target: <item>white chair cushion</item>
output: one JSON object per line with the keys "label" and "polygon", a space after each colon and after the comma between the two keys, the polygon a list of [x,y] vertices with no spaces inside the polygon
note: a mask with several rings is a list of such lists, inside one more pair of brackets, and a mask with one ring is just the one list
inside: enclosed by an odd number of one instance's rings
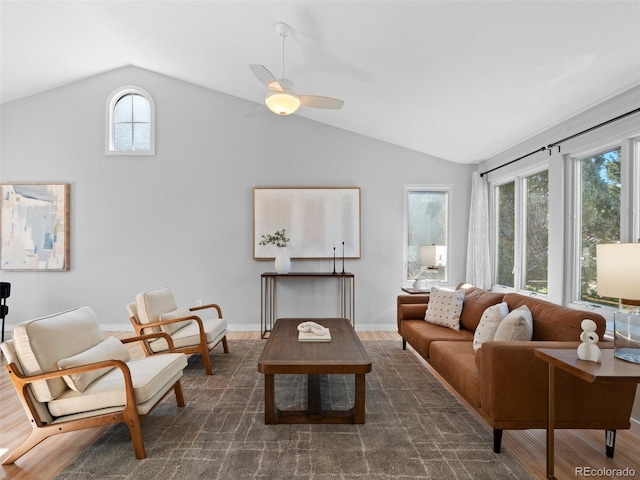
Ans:
{"label": "white chair cushion", "polygon": [[[174,311],[178,308],[170,289],[166,287],[156,290],[139,293],[136,297],[136,303],[139,322],[143,324],[158,322],[162,313]],[[154,331],[160,331],[160,328],[154,327]]]}
{"label": "white chair cushion", "polygon": [[[87,306],[83,306],[66,311],[20,323],[13,330],[15,350],[26,376],[59,370],[58,361],[75,355],[91,348],[104,340],[97,318],[93,310]],[[36,399],[41,402],[47,402],[59,396],[69,388],[61,377],[32,383],[32,390]]]}
{"label": "white chair cushion", "polygon": [[[160,314],[159,320],[170,320],[178,318],[191,316],[195,314],[191,312],[188,308],[181,307],[169,312]],[[161,326],[162,331],[171,335],[176,331],[190,324],[192,320],[184,320],[186,321],[167,324]]]}
{"label": "white chair cushion", "polygon": [[[174,347],[178,348],[196,345],[200,343],[200,337],[198,325],[195,320],[191,320],[188,325],[178,330],[171,335],[174,343]],[[226,335],[228,326],[226,320],[219,318],[203,319],[203,326],[205,331],[208,347],[211,348],[217,343]],[[152,351],[157,353],[169,349],[165,339],[159,338],[149,344]]]}
{"label": "white chair cushion", "polygon": [[[127,348],[123,345],[121,341],[114,337],[109,337],[97,345],[85,351],[71,357],[59,360],[57,365],[61,369],[70,368],[113,359],[125,362],[129,361],[131,357]],[[109,367],[70,375],[64,375],[63,378],[67,385],[72,389],[79,392],[84,392],[88,385],[115,367]]]}
{"label": "white chair cushion", "polygon": [[[122,372],[119,368],[115,368],[110,371],[92,383],[81,393],[69,389],[63,394],[48,403],[51,414],[56,417],[113,407],[120,407],[125,405],[125,390]],[[132,360],[127,363],[130,370],[136,398],[136,404],[140,405],[157,396],[158,392],[164,392],[175,382],[174,378],[181,376],[183,370],[187,365],[187,356],[180,353],[168,353],[161,355],[155,355],[139,359]]]}

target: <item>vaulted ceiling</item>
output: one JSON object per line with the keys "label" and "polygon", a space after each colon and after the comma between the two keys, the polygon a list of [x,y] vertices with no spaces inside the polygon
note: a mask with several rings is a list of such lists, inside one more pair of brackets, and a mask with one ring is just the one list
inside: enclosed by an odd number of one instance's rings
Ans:
{"label": "vaulted ceiling", "polygon": [[266,91],[249,70],[248,64],[262,64],[280,78],[283,45],[274,28],[276,22],[287,22],[294,30],[286,42],[285,76],[293,81],[296,92],[336,97],[346,101],[343,110],[299,109],[297,115],[456,162],[471,163],[481,161],[528,137],[618,93],[640,83],[640,1],[450,1],[174,1],[52,1],[0,0],[0,102],[9,102],[126,65],[134,65],[261,104]]}

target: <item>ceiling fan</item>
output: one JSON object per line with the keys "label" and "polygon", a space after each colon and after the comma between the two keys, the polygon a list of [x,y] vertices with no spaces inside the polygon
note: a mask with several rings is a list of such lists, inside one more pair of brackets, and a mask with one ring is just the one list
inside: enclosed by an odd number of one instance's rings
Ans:
{"label": "ceiling fan", "polygon": [[253,64],[249,65],[251,70],[259,81],[268,87],[269,91],[265,99],[266,106],[274,113],[281,115],[288,115],[294,113],[300,107],[307,107],[329,109],[341,109],[344,103],[342,100],[329,97],[310,95],[298,95],[292,90],[293,86],[293,82],[284,76],[284,47],[285,39],[292,34],[292,28],[288,25],[284,23],[276,23],[275,28],[278,35],[282,37],[282,65],[281,78],[277,79],[269,70],[262,65]]}

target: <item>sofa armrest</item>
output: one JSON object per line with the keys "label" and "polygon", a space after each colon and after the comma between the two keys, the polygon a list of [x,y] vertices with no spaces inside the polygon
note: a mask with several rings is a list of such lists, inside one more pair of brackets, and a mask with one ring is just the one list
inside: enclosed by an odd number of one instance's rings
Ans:
{"label": "sofa armrest", "polygon": [[424,320],[425,314],[429,300],[429,293],[424,294],[400,295],[397,298],[397,318],[398,332],[401,331],[400,326],[402,320]]}
{"label": "sofa armrest", "polygon": [[[498,342],[490,341],[483,344],[476,354],[476,361],[480,374],[482,415],[491,420],[493,428],[531,428],[545,428],[548,398],[548,364],[535,356],[534,350],[538,348],[565,348],[577,349],[579,342],[534,341],[526,342]],[[627,428],[635,393],[635,385],[620,384],[590,384],[564,371],[556,371],[556,414],[559,429],[569,424],[573,428]],[[613,342],[600,342],[599,348],[613,348]]]}

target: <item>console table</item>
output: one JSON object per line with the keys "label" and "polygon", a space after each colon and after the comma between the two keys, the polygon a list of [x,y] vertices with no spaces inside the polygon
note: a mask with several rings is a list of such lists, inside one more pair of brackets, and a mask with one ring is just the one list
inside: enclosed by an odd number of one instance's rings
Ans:
{"label": "console table", "polygon": [[[549,374],[547,442],[547,478],[554,479],[554,439],[555,417],[555,369],[558,368],[590,383],[598,382],[611,383],[619,382],[640,383],[640,365],[615,358],[613,349],[603,349],[601,363],[586,361],[578,359],[576,348],[572,349],[534,349],[535,356],[543,360],[549,364]],[[607,457],[613,457],[613,446],[615,439],[614,432],[607,431],[606,444],[606,453]]]}
{"label": "console table", "polygon": [[[340,313],[340,317],[348,319],[353,327],[355,327],[355,277],[353,273],[343,273],[335,274],[331,273],[307,272],[292,272],[285,274],[279,274],[275,272],[266,272],[261,275],[261,337],[264,338],[273,328],[274,323],[277,318],[277,283],[282,280],[289,280],[294,281],[302,279],[321,280],[328,280],[335,279],[338,283],[339,291]],[[301,311],[300,316],[306,316]]]}

